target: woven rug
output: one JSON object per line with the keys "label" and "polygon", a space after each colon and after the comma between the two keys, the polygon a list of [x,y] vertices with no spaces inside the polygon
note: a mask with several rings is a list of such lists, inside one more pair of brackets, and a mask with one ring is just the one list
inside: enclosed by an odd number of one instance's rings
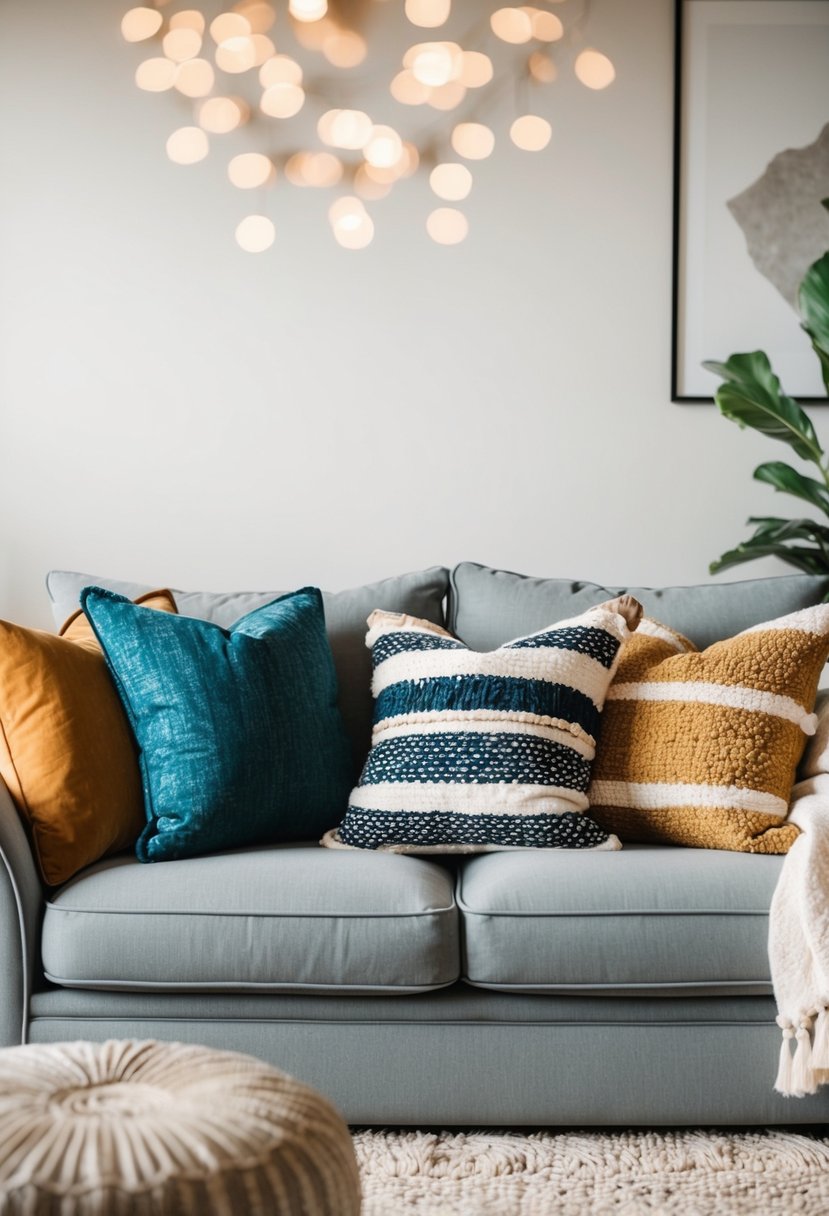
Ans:
{"label": "woven rug", "polygon": [[468,1133],[389,1131],[356,1131],[354,1141],[363,1181],[363,1216],[549,1216],[713,1216],[825,1216],[829,1211],[829,1137],[780,1131],[734,1133],[691,1131],[652,1132]]}

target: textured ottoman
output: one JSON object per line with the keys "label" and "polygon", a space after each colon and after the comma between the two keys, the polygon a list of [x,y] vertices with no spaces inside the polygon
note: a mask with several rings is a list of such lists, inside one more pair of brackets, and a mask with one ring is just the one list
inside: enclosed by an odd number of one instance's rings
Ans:
{"label": "textured ottoman", "polygon": [[0,1215],[46,1216],[254,1216],[358,1216],[361,1207],[357,1168],[348,1128],[329,1103],[310,1088],[250,1056],[184,1044],[147,1041],[112,1041],[102,1044],[82,1042],[0,1049]]}

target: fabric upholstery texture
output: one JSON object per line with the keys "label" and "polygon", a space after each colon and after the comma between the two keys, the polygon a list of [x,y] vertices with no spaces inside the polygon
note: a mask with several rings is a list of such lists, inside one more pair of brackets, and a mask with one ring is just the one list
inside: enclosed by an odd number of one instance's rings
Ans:
{"label": "fabric upholstery texture", "polygon": [[642,840],[761,853],[786,853],[799,832],[786,818],[796,769],[808,736],[814,734],[817,720],[813,712],[819,679],[829,653],[829,605],[818,605],[752,628],[699,652],[685,639],[656,622],[645,620],[624,655],[606,703],[602,739],[589,793],[591,809],[598,821],[625,840]]}
{"label": "fabric upholstery texture", "polygon": [[422,859],[331,852],[318,847],[280,846],[189,859],[149,868],[126,856],[90,868],[53,896],[46,906],[42,936],[43,967],[51,981],[62,985],[185,991],[221,990],[282,991],[348,991],[396,994],[438,987],[456,980],[460,972],[457,919],[452,876],[442,867]]}
{"label": "fabric upholstery texture", "polygon": [[325,630],[321,593],[310,587],[285,596],[242,617],[230,630],[193,618],[152,613],[103,588],[85,588],[81,602],[102,646],[139,745],[147,823],[135,847],[141,861],[161,861],[263,841],[308,839],[336,822],[345,804],[351,769],[348,742],[337,705],[336,675]]}
{"label": "fabric upholstery texture", "polygon": [[[368,615],[376,608],[409,614],[444,625],[443,601],[448,588],[448,571],[442,567],[433,567],[336,592],[323,592],[326,628],[331,645],[338,680],[339,704],[351,743],[353,755],[353,780],[358,775],[370,745],[372,704],[370,690],[371,669],[370,658],[365,646],[365,622]],[[244,615],[284,595],[285,590],[222,593],[173,590],[180,614],[207,620],[228,628]],[[51,571],[46,580],[57,626],[79,606],[80,594],[84,586],[97,585],[132,598],[149,589],[141,584],[69,571]]]}
{"label": "fabric upholstery texture", "polygon": [[626,593],[641,601],[645,612],[688,637],[699,649],[731,636],[751,626],[820,603],[829,592],[829,577],[799,574],[741,581],[660,588],[629,587],[611,588],[584,581],[531,577],[468,562],[458,564],[451,572],[447,628],[474,650],[491,649],[514,637],[541,629],[550,621],[577,614],[601,602]]}
{"label": "fabric upholstery texture", "polygon": [[150,1035],[248,1051],[325,1092],[351,1124],[435,1126],[601,1126],[826,1124],[829,1120],[829,1094],[821,1093],[794,1103],[773,1091],[764,1061],[775,1056],[779,1040],[774,1001],[769,997],[641,998],[508,994],[457,985],[439,992],[379,1000],[330,996],[317,997],[129,994],[52,989],[33,995],[32,1042]]}
{"label": "fabric upholstery texture", "polygon": [[622,647],[641,613],[637,602],[617,600],[486,653],[472,652],[441,628],[408,616],[377,612],[370,617],[367,644],[372,654],[375,707],[373,744],[358,786],[352,791],[345,821],[321,842],[330,847],[381,849],[399,852],[466,852],[519,848],[617,848],[619,843],[583,815],[601,708]]}
{"label": "fabric upholstery texture", "polygon": [[[58,885],[98,858],[132,846],[144,825],[140,774],[134,740],[100,648],[84,616],[78,611],[64,626],[60,637],[0,621],[0,772],[28,828],[41,875],[48,885]],[[138,610],[156,618],[176,612],[170,592],[156,591],[142,595]]]}
{"label": "fabric upholstery texture", "polygon": [[87,1042],[23,1046],[0,1051],[0,1196],[4,1213],[60,1213],[64,1216],[178,1216],[185,1212],[209,1216],[338,1216],[360,1216],[360,1190],[357,1166],[347,1125],[326,1099],[306,1085],[249,1055],[178,1043],[126,1040],[97,1044]]}
{"label": "fabric upholstery texture", "polygon": [[767,947],[769,906],[783,860],[777,857],[754,857],[726,851],[710,853],[667,846],[627,845],[619,854],[592,853],[574,863],[557,851],[480,856],[466,861],[459,875],[457,900],[461,912],[466,980],[472,984],[515,991],[614,994],[650,993],[662,996],[771,994]]}

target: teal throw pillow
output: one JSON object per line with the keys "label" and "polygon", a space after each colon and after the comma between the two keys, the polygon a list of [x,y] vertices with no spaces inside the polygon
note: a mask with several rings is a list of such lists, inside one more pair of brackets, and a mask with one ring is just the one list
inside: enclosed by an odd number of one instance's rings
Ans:
{"label": "teal throw pillow", "polygon": [[261,842],[313,839],[340,819],[346,804],[352,770],[349,744],[337,705],[337,684],[319,589],[307,588],[281,597],[244,615],[229,629],[201,620],[155,612],[99,587],[87,587],[80,601],[100,642],[138,744],[148,824],[135,845],[141,861],[169,860]]}

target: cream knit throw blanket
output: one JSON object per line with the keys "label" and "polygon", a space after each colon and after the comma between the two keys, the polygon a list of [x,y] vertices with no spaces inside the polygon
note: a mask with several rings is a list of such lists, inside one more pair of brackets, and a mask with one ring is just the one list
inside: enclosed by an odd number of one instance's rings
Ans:
{"label": "cream knit throw blanket", "polygon": [[794,786],[789,817],[802,831],[785,858],[770,910],[769,952],[774,990],[779,1014],[777,1021],[783,1033],[775,1090],[785,1095],[801,1097],[815,1092],[819,1085],[829,1084],[829,693],[823,692],[818,698],[818,729],[809,743],[799,770],[800,781]]}

